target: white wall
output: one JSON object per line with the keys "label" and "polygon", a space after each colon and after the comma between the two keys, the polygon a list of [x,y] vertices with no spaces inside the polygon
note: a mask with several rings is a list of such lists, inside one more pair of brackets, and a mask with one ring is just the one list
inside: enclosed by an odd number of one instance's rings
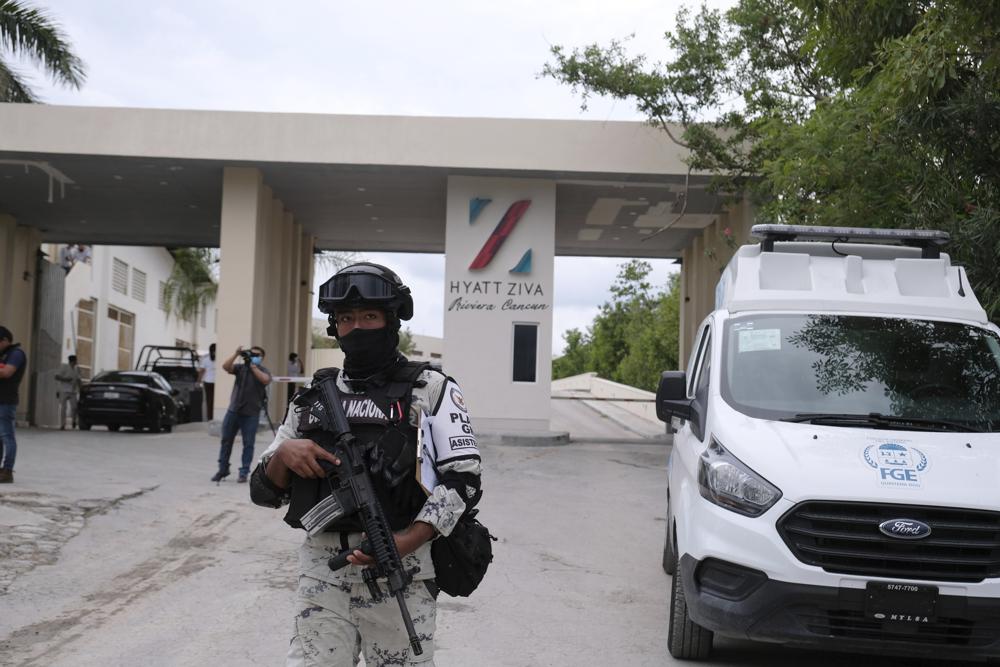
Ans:
{"label": "white wall", "polygon": [[406,356],[412,361],[429,362],[435,364],[443,364],[443,358],[444,340],[441,338],[417,334],[412,334],[412,338],[414,351]]}
{"label": "white wall", "polygon": [[[444,343],[447,359],[445,371],[454,376],[462,386],[476,428],[482,431],[513,431],[548,430],[550,415],[551,345],[555,210],[555,182],[544,180],[449,177],[447,194]],[[513,323],[538,324],[535,382],[513,382]],[[531,200],[529,208],[486,267],[473,271],[469,267],[512,203],[521,200]],[[474,223],[470,223],[470,202],[474,197],[491,199]],[[528,249],[532,251],[531,273],[510,273]]]}
{"label": "white wall", "polygon": [[[209,305],[202,324],[202,316],[197,317],[195,322],[182,321],[160,309],[160,282],[166,282],[173,267],[173,258],[164,248],[136,246],[93,246],[91,264],[77,262],[66,277],[64,310],[63,359],[76,351],[75,339],[76,307],[79,300],[93,298],[97,300],[95,341],[94,373],[118,368],[115,322],[107,317],[109,305],[133,314],[135,325],[132,364],[134,366],[144,345],[174,345],[177,339],[191,343],[204,352],[215,339],[216,314],[214,304]],[[128,278],[127,295],[112,289],[112,266],[115,258],[128,264]],[[135,268],[146,273],[145,299],[141,302],[134,290],[133,278]],[[58,262],[58,247],[49,252],[51,260]]]}

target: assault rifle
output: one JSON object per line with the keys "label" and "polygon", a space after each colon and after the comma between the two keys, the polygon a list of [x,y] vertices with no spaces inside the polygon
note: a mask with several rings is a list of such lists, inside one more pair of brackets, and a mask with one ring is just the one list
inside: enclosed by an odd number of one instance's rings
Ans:
{"label": "assault rifle", "polygon": [[[333,379],[328,379],[315,384],[304,397],[309,401],[309,413],[300,428],[319,445],[340,459],[341,465],[337,467],[324,460],[319,462],[326,472],[331,494],[306,513],[300,520],[310,535],[320,532],[329,524],[339,518],[359,513],[366,537],[359,549],[375,559],[375,565],[362,569],[362,576],[373,599],[380,602],[384,594],[376,579],[387,578],[389,593],[396,598],[414,655],[422,655],[422,648],[404,598],[404,591],[411,581],[415,571],[407,571],[403,567],[391,527],[375,494],[364,457],[351,433],[338,390]],[[347,557],[354,552],[350,548],[331,558],[328,564],[332,571],[348,565]]]}

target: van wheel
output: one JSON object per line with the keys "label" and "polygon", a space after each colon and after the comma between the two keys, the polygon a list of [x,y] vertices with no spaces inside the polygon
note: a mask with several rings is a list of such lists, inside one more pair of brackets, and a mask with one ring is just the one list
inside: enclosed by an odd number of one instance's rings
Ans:
{"label": "van wheel", "polygon": [[671,655],[675,658],[685,660],[705,660],[711,655],[714,633],[694,623],[689,617],[679,567],[674,567],[672,583],[672,602],[670,610],[668,637],[668,648]]}
{"label": "van wheel", "polygon": [[78,424],[78,428],[83,431],[89,431],[91,428],[91,424],[88,423],[83,421],[79,421]]}
{"label": "van wheel", "polygon": [[107,427],[109,431],[114,432],[118,432],[120,429],[120,425],[116,424],[109,424]]}

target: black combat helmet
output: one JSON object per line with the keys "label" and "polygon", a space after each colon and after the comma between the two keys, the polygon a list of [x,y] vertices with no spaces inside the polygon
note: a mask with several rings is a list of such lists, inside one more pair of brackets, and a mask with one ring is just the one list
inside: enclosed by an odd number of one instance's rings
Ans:
{"label": "black combat helmet", "polygon": [[346,266],[319,287],[318,310],[331,316],[337,309],[373,307],[380,308],[394,315],[400,320],[410,320],[413,315],[413,301],[408,287],[403,284],[399,276],[385,266],[368,262],[361,262]]}

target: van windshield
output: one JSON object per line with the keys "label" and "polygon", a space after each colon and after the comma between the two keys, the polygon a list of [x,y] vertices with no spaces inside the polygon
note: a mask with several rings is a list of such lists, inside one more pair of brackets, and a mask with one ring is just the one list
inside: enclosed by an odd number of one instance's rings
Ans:
{"label": "van windshield", "polygon": [[981,431],[1000,431],[1000,339],[987,329],[956,323],[908,319],[834,315],[785,314],[748,316],[729,320],[725,325],[721,387],[722,397],[732,408],[756,418],[785,419],[808,413],[867,415],[872,412],[890,416],[943,420],[960,423]]}

